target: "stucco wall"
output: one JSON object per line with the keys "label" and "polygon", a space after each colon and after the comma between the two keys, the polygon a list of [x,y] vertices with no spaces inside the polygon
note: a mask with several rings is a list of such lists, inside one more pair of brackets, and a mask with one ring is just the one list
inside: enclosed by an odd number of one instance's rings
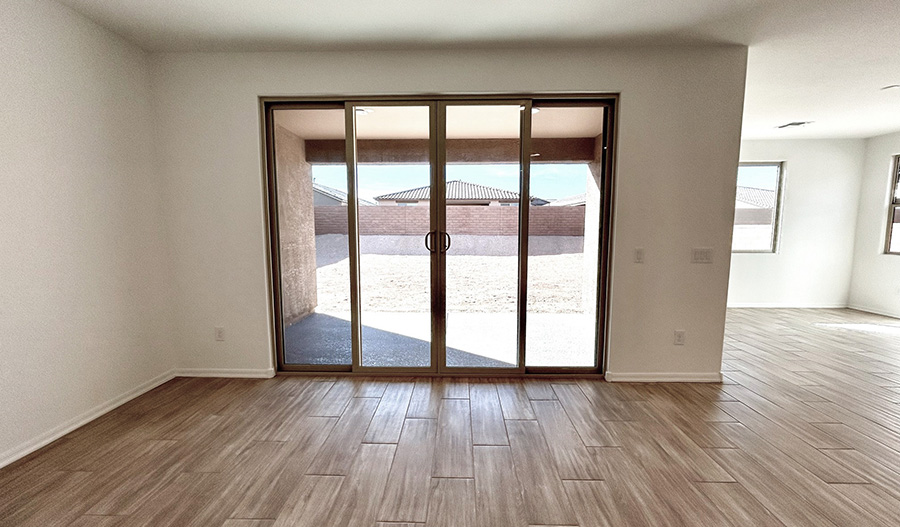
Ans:
{"label": "stucco wall", "polygon": [[304,140],[278,125],[275,130],[275,160],[278,185],[279,238],[281,254],[282,305],[284,324],[289,325],[312,313],[317,304],[317,294],[315,244],[315,217],[314,212],[311,167],[306,161]]}
{"label": "stucco wall", "polygon": [[592,319],[596,318],[596,301],[600,262],[599,250],[601,241],[603,172],[602,154],[603,144],[602,136],[598,136],[595,140],[593,161],[588,164],[589,172],[586,184],[585,206],[580,208],[584,210],[583,222],[584,242],[583,275],[583,303]]}

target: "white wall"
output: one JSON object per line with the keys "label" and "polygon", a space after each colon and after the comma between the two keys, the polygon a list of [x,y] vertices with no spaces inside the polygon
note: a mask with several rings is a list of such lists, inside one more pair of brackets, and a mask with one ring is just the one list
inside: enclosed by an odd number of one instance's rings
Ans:
{"label": "white wall", "polygon": [[150,111],[150,68],[146,54],[56,3],[40,0],[4,0],[0,5],[0,255],[0,466],[86,419],[165,378],[173,362],[168,331],[172,324],[167,311],[170,295],[159,183],[154,176]]}
{"label": "white wall", "polygon": [[845,307],[848,303],[865,141],[860,139],[824,139],[820,140],[748,140],[741,143],[741,162],[784,161],[783,193],[777,253],[736,253],[732,255],[728,300],[728,307]]}
{"label": "white wall", "polygon": [[868,139],[866,143],[864,168],[856,233],[855,255],[850,296],[850,307],[896,317],[900,317],[900,255],[883,255],[890,191],[893,156],[900,153],[900,132]]}
{"label": "white wall", "polygon": [[[720,370],[735,188],[746,60],[744,47],[672,48],[470,51],[269,53],[179,53],[154,55],[154,97],[161,170],[165,180],[178,294],[176,335],[182,354],[179,368],[260,373],[272,368],[259,116],[258,95],[300,95],[592,91],[621,92],[609,362],[611,379],[716,379]],[[716,261],[710,265],[690,264],[690,247],[713,247]],[[671,345],[675,328],[687,330],[687,344],[681,348]],[[645,247],[646,264],[632,264],[634,247]],[[225,326],[227,341],[213,341],[213,326]]]}

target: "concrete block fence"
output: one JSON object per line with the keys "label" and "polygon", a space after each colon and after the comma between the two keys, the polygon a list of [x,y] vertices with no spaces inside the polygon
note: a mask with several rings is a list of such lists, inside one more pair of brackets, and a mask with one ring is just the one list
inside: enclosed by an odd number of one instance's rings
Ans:
{"label": "concrete block fence", "polygon": [[[447,231],[454,235],[499,236],[517,236],[519,207],[485,206],[448,206],[446,219]],[[361,236],[384,235],[421,235],[430,231],[429,208],[425,206],[365,206],[359,208],[359,228]],[[534,236],[584,236],[585,207],[532,207],[529,212],[529,235]],[[338,234],[348,234],[347,221],[347,208],[343,206],[317,206],[315,210],[315,235]]]}

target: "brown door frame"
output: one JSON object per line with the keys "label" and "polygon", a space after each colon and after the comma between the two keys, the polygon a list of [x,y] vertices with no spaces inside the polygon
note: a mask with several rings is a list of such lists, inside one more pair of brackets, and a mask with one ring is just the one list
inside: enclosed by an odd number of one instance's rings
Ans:
{"label": "brown door frame", "polygon": [[[606,371],[608,342],[609,274],[615,183],[618,94],[598,93],[573,93],[565,94],[420,95],[406,96],[302,97],[259,97],[265,195],[271,308],[269,314],[272,331],[272,344],[279,373],[356,373],[368,375],[453,375],[478,376],[569,375],[601,375]],[[511,101],[523,101],[530,108],[531,104],[569,106],[597,105],[605,108],[604,117],[602,163],[604,171],[601,208],[595,344],[596,366],[587,368],[547,367],[525,367],[525,336],[527,329],[527,263],[528,207],[520,203],[519,280],[519,335],[518,342],[519,366],[515,368],[446,368],[444,334],[435,325],[435,305],[432,309],[432,363],[430,368],[382,368],[360,367],[361,335],[358,313],[358,262],[353,255],[353,243],[358,253],[358,238],[355,226],[351,223],[348,241],[351,245],[351,305],[353,322],[353,365],[294,365],[285,363],[281,299],[281,260],[278,231],[277,177],[274,160],[274,121],[272,112],[276,109],[345,109],[345,137],[349,137],[355,114],[347,109],[354,105],[431,104],[431,128],[432,196],[443,196],[444,164],[437,147],[435,133],[439,127],[442,135],[445,131],[439,120],[438,105],[445,109],[447,104],[497,104]],[[529,205],[530,167],[530,137],[531,111],[526,111],[522,122],[520,199]],[[439,285],[443,286],[443,255],[432,258],[432,288],[438,275]],[[432,230],[444,228],[443,210],[432,204],[431,218]],[[355,184],[348,187],[348,219],[356,220]],[[348,183],[355,171],[351,167],[351,160],[355,162],[355,147],[347,140]],[[444,347],[439,357],[437,350],[439,345]],[[440,164],[440,176],[435,169]],[[432,291],[432,304],[436,294]]]}

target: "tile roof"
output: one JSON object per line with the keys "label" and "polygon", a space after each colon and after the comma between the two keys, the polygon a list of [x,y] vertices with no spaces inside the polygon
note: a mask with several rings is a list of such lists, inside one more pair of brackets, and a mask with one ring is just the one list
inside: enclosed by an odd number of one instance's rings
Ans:
{"label": "tile roof", "polygon": [[[313,189],[321,194],[336,200],[343,204],[347,204],[347,193],[338,189],[313,182]],[[360,199],[360,202],[369,205],[375,205],[375,203],[369,200],[364,199]]]}
{"label": "tile roof", "polygon": [[753,187],[739,186],[737,188],[736,200],[759,208],[775,208],[776,194],[775,190],[762,189]]}
{"label": "tile roof", "polygon": [[[446,182],[446,194],[447,200],[477,200],[500,201],[518,201],[519,193],[502,189],[456,180]],[[378,196],[373,199],[380,201],[384,200],[407,201],[426,200],[430,199],[430,186],[426,186]]]}
{"label": "tile roof", "polygon": [[586,193],[583,193],[571,196],[570,196],[552,201],[547,204],[547,206],[578,206],[586,204]]}

